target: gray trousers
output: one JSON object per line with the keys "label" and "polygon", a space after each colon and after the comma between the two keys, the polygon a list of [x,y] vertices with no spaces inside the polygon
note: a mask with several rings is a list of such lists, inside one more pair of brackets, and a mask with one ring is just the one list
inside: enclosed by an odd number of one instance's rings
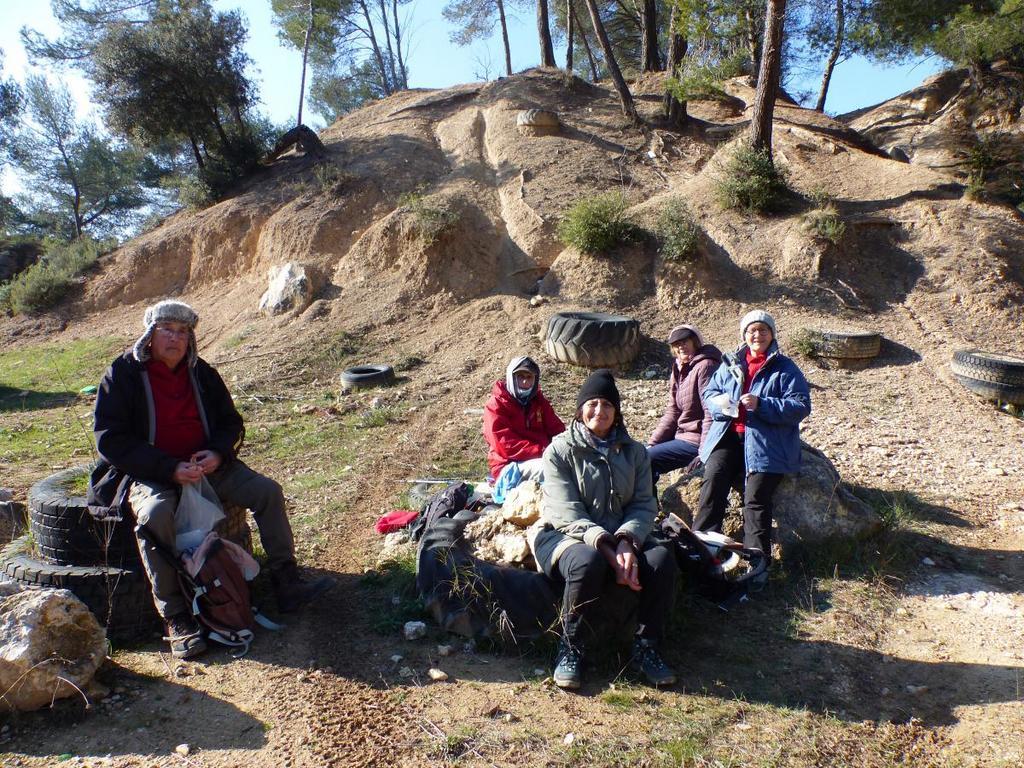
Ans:
{"label": "gray trousers", "polygon": [[[241,506],[253,511],[263,547],[268,557],[268,564],[271,570],[294,563],[294,539],[286,513],[283,490],[277,482],[256,472],[239,460],[233,460],[207,478],[223,503]],[[151,535],[173,553],[175,544],[175,513],[179,499],[180,485],[133,480],[129,496],[129,502],[139,525],[145,525]],[[157,551],[137,535],[142,562],[151,583],[156,609],[162,617],[169,618],[185,611],[189,608],[179,586],[175,568]]]}

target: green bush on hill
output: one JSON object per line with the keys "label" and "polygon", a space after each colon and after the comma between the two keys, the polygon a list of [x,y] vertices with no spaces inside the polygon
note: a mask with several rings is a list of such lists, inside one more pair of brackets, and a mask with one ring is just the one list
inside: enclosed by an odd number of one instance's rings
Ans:
{"label": "green bush on hill", "polygon": [[567,211],[558,226],[557,234],[561,241],[567,245],[571,245],[581,252],[590,254],[603,253],[609,251],[618,245],[634,240],[637,235],[637,228],[625,212],[629,204],[624,194],[620,192],[608,192],[578,200]]}
{"label": "green bush on hill", "polygon": [[112,245],[111,241],[98,241],[85,237],[69,243],[65,243],[53,240],[47,241],[45,254],[38,262],[20,273],[10,281],[0,286],[0,310],[12,314],[27,314],[42,311],[56,304],[66,293],[77,277],[93,266],[101,254],[109,251]]}
{"label": "green bush on hill", "polygon": [[716,180],[715,191],[717,199],[723,207],[761,213],[779,210],[783,205],[790,190],[785,171],[773,163],[771,156],[766,149],[755,149],[748,144],[740,144],[729,154],[721,176]]}
{"label": "green bush on hill", "polygon": [[659,242],[659,252],[664,259],[671,261],[680,261],[690,257],[697,249],[699,227],[686,204],[681,198],[673,198],[659,212],[655,232]]}

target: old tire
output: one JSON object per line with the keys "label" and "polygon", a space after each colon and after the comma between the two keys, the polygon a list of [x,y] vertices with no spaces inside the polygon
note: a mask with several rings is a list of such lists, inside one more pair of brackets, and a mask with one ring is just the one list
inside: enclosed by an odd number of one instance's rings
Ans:
{"label": "old tire", "polygon": [[365,364],[346,369],[341,375],[341,383],[348,388],[359,388],[391,385],[394,381],[394,371],[392,366],[377,364]]}
{"label": "old tire", "polygon": [[135,567],[139,562],[139,554],[131,521],[98,522],[89,514],[84,497],[72,496],[68,489],[69,483],[88,472],[88,467],[74,467],[51,475],[36,483],[29,491],[29,526],[41,560],[51,564],[92,566],[102,564],[120,567]]}
{"label": "old tire", "polygon": [[952,372],[957,381],[970,390],[984,397],[1018,405],[1024,405],[1024,359],[973,349],[954,351],[951,366]]}
{"label": "old tire", "polygon": [[3,577],[17,583],[33,587],[68,589],[81,600],[107,629],[108,638],[115,642],[128,642],[147,638],[161,626],[155,609],[148,579],[140,565],[127,569],[97,566],[60,565],[42,562],[28,554],[30,537],[26,536],[14,541],[0,553]]}
{"label": "old tire", "polygon": [[594,312],[561,312],[553,315],[548,322],[545,341],[545,349],[548,355],[558,361],[591,368],[616,367],[630,362],[637,355],[640,345],[640,325],[637,320],[626,317]]}
{"label": "old tire", "polygon": [[831,358],[864,360],[874,358],[879,354],[881,343],[881,334],[874,332],[855,332],[823,331],[820,338],[818,354],[823,357]]}

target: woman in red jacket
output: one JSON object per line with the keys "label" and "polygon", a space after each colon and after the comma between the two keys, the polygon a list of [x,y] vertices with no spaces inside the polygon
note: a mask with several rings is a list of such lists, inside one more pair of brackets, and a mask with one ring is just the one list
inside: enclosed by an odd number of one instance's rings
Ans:
{"label": "woman in red jacket", "polygon": [[[564,425],[540,390],[540,373],[538,365],[529,357],[521,356],[512,359],[507,368],[505,380],[495,381],[484,413],[483,434],[489,446],[488,458],[491,481],[498,482],[505,473],[517,472],[524,479],[541,479],[542,471],[541,456],[553,437],[565,430]],[[514,487],[517,482],[502,484],[508,488]]]}

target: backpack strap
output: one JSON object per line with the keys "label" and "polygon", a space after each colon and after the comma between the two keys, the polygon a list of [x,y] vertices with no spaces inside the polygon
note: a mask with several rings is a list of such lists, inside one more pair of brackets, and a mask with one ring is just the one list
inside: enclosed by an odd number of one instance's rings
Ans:
{"label": "backpack strap", "polygon": [[246,655],[249,650],[254,639],[254,635],[251,630],[246,629],[237,631],[217,630],[210,629],[207,634],[208,638],[233,649],[228,652],[235,659],[239,659]]}
{"label": "backpack strap", "polygon": [[272,631],[278,631],[284,629],[285,625],[272,621],[259,611],[255,609],[253,611],[253,617],[257,624],[265,629]]}

